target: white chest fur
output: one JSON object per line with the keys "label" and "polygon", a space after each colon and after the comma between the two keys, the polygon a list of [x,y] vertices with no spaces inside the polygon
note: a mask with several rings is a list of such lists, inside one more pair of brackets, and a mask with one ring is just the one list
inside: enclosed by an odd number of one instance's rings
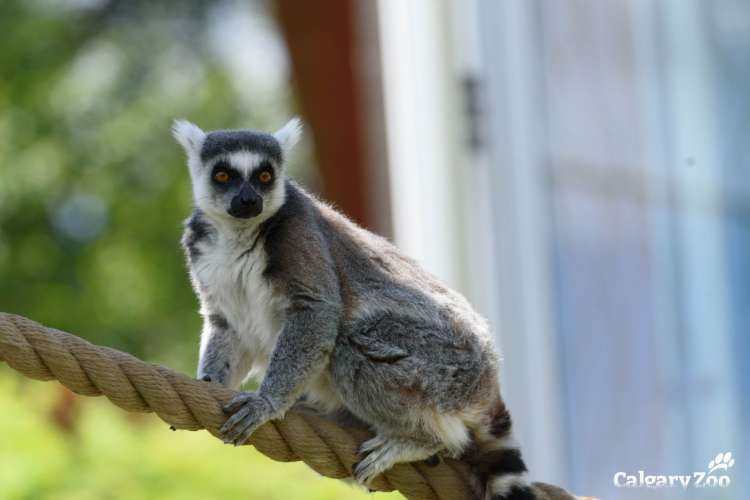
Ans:
{"label": "white chest fur", "polygon": [[[200,256],[191,264],[191,274],[201,297],[202,309],[201,313],[205,316],[219,311],[239,337],[244,351],[250,355],[252,367],[249,375],[260,381],[266,372],[274,346],[284,324],[284,311],[287,304],[286,299],[274,289],[272,285],[263,275],[268,260],[261,241],[252,248],[251,238],[230,239],[222,234],[216,234],[213,238],[199,243]],[[323,410],[332,411],[340,407],[341,402],[334,392],[328,372],[323,372],[307,383],[304,391],[311,403],[318,404]]]}
{"label": "white chest fur", "polygon": [[272,285],[263,275],[267,262],[265,251],[261,241],[250,250],[251,242],[232,240],[220,234],[210,242],[203,245],[200,258],[193,264],[192,272],[200,291],[205,315],[215,311],[220,312],[239,337],[243,347],[252,359],[253,375],[262,376],[266,368],[275,343],[283,324],[283,300],[273,289]]}

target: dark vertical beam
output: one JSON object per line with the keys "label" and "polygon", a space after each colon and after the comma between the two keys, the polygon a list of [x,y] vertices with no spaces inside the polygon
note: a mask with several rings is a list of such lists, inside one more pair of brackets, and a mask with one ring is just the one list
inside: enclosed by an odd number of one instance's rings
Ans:
{"label": "dark vertical beam", "polygon": [[323,196],[364,227],[372,227],[374,219],[371,208],[374,204],[372,193],[368,188],[365,93],[359,73],[359,38],[356,31],[356,0],[327,0],[323,2],[313,2],[289,0],[276,0],[276,10],[280,26],[287,43],[300,110],[312,134],[323,183]]}

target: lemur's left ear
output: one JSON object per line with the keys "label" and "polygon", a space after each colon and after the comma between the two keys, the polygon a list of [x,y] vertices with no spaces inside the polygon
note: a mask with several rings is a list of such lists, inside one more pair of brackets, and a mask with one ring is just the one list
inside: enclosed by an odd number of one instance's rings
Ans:
{"label": "lemur's left ear", "polygon": [[280,144],[285,154],[288,153],[300,139],[302,132],[302,122],[298,117],[294,117],[287,122],[284,126],[273,134]]}
{"label": "lemur's left ear", "polygon": [[180,143],[188,156],[199,156],[206,136],[205,132],[197,126],[185,120],[175,120],[173,124],[172,131],[173,135],[179,144]]}

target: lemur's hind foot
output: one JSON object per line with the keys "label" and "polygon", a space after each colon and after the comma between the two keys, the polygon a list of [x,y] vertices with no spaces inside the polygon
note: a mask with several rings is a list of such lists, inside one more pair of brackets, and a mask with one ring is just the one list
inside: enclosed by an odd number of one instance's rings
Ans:
{"label": "lemur's hind foot", "polygon": [[356,481],[365,486],[369,486],[373,479],[396,464],[406,462],[412,462],[424,460],[434,457],[441,448],[439,444],[430,444],[405,438],[390,438],[378,435],[363,443],[360,450],[361,461],[354,466],[353,474]]}

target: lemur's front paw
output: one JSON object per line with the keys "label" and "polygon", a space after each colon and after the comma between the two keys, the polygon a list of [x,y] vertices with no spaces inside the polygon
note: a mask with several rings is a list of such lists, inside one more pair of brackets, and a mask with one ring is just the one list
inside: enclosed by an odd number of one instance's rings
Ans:
{"label": "lemur's front paw", "polygon": [[231,414],[220,430],[224,442],[233,444],[237,446],[244,444],[258,427],[267,421],[270,420],[273,414],[273,409],[269,401],[265,398],[256,393],[250,392],[246,392],[240,394],[231,400],[223,409],[226,414]]}

